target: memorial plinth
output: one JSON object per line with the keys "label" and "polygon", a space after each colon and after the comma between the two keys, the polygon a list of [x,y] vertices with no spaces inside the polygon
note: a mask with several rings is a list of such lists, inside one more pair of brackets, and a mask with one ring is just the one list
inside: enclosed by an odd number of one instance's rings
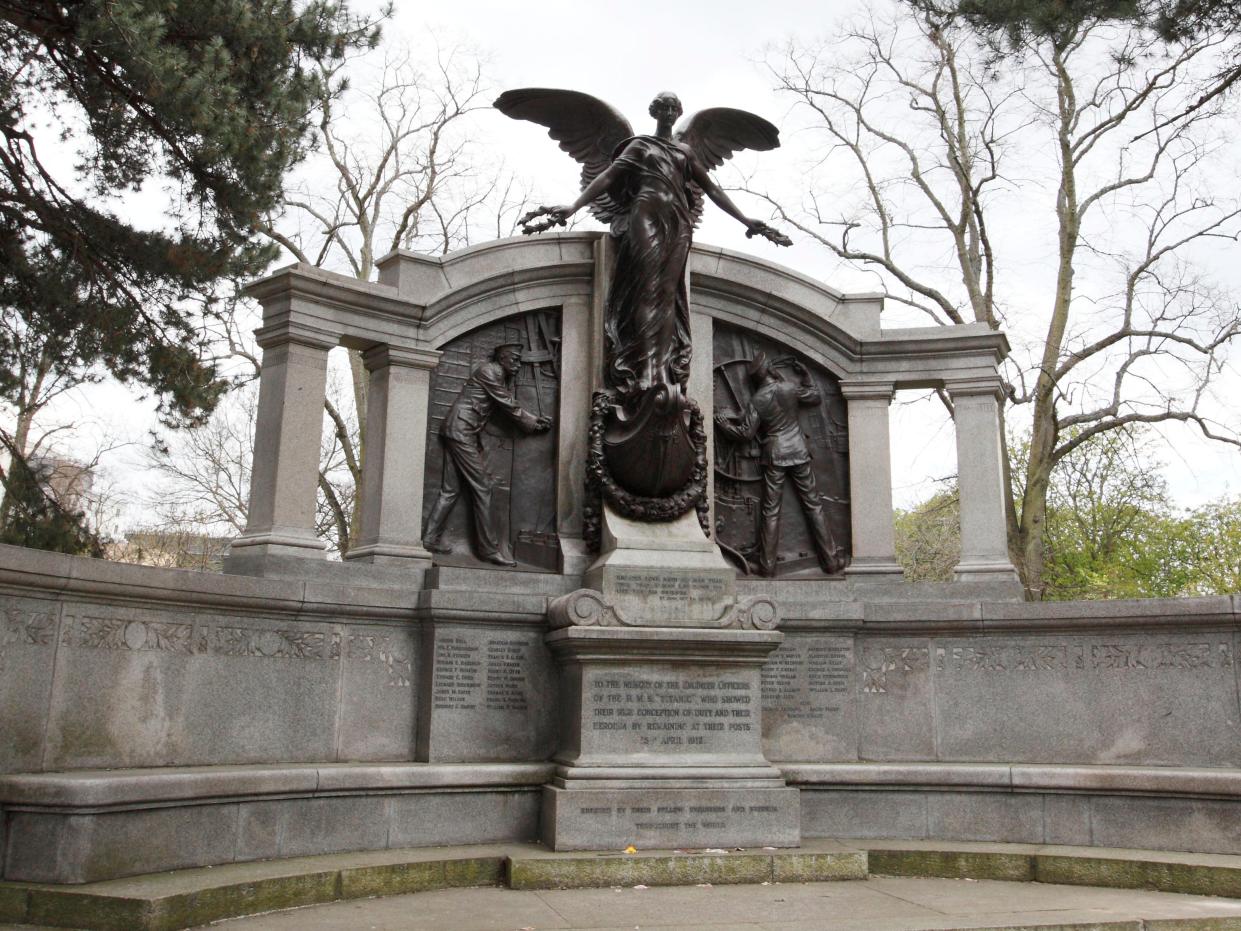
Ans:
{"label": "memorial plinth", "polygon": [[[651,526],[647,546],[618,546],[601,558],[586,576],[603,590],[582,589],[554,600],[549,607],[550,631],[545,640],[559,668],[561,715],[555,777],[543,788],[542,842],[556,850],[756,846],[786,847],[800,844],[799,794],[764,757],[762,743],[761,669],[782,641],[775,602],[763,595],[736,600],[732,572],[695,524]],[[683,551],[656,546],[660,529],[666,539],[682,536],[694,546]],[[644,539],[608,514],[610,526],[631,534],[611,537],[612,544]]]}

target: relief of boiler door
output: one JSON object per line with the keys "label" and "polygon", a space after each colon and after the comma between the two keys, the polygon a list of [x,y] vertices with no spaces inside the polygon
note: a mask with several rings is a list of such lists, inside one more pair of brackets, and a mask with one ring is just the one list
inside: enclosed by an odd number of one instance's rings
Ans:
{"label": "relief of boiler door", "polygon": [[[716,430],[714,443],[715,515],[716,521],[715,538],[724,553],[741,572],[748,573],[747,556],[752,558],[757,540],[757,526],[762,489],[761,446],[757,439],[736,441]],[[747,373],[749,358],[740,358],[714,366],[713,403],[714,413],[729,417],[738,417],[747,409],[751,395]]]}

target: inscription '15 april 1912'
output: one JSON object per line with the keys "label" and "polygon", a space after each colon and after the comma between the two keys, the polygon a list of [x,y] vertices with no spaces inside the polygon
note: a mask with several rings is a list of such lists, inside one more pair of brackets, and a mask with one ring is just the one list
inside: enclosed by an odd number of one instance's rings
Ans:
{"label": "inscription '15 april 1912'", "polygon": [[646,748],[709,750],[725,735],[745,735],[756,728],[751,682],[725,679],[654,678],[645,676],[604,675],[593,677],[587,684],[587,706],[590,730],[597,732],[616,732],[628,742]]}

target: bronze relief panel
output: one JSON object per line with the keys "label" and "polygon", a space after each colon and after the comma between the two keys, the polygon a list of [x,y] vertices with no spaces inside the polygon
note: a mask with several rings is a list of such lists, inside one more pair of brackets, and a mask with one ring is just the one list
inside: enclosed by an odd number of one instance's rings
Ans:
{"label": "bronze relief panel", "polygon": [[771,339],[717,322],[714,329],[715,501],[715,537],[727,557],[745,574],[772,577],[819,577],[838,574],[846,566],[851,547],[848,460],[847,411],[837,378],[825,369]]}
{"label": "bronze relief panel", "polygon": [[440,565],[479,565],[557,571],[560,557],[556,525],[556,436],[560,383],[560,311],[555,309],[511,316],[471,331],[441,347],[442,356],[432,375],[427,448],[423,541]]}

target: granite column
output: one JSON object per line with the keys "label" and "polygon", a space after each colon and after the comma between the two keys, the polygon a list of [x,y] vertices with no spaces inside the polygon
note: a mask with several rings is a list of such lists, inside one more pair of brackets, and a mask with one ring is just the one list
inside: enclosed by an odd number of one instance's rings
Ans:
{"label": "granite column", "polygon": [[999,414],[1000,380],[996,377],[947,382],[945,386],[953,404],[956,433],[960,508],[961,559],[954,572],[955,580],[1016,582],[1018,578],[1008,553],[1004,497],[1003,469]]}
{"label": "granite column", "polygon": [[318,480],[320,441],[322,433],[328,351],[335,346],[315,335],[291,332],[288,327],[259,329],[257,336],[263,352],[247,526],[243,535],[232,542],[230,554],[247,557],[288,556],[322,558],[327,544],[315,534],[315,499]]}
{"label": "granite column", "polygon": [[421,543],[421,533],[427,426],[431,373],[441,353],[427,349],[409,349],[380,345],[364,353],[363,362],[369,374],[366,433],[367,452],[363,468],[360,529],[357,544],[349,549],[344,558],[369,563],[383,563],[421,568],[430,566],[430,556]]}
{"label": "granite column", "polygon": [[894,392],[894,383],[879,381],[841,381],[841,388],[847,402],[848,418],[850,489],[852,528],[852,559],[845,575],[858,579],[878,581],[902,581],[903,572],[895,557],[894,525],[890,452],[889,408]]}

